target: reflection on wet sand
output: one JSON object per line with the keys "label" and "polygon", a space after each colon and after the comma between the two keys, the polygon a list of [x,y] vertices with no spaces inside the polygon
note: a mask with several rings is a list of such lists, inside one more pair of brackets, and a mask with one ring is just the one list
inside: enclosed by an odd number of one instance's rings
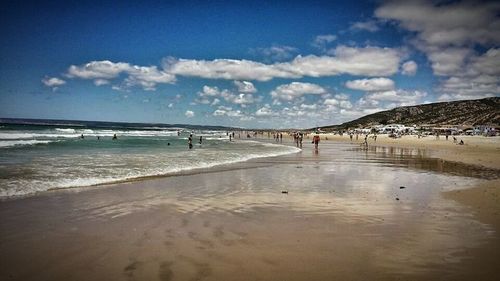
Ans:
{"label": "reflection on wet sand", "polygon": [[[425,151],[371,147],[364,149],[348,144],[322,144],[317,152],[307,145],[301,153],[273,158],[259,159],[210,172],[100,187],[69,191],[59,191],[35,197],[3,202],[0,206],[1,221],[0,236],[0,272],[19,280],[69,279],[84,280],[106,276],[107,280],[157,280],[332,280],[402,279],[409,280],[425,280],[439,276],[445,279],[468,279],[472,276],[480,276],[483,281],[489,278],[488,270],[464,266],[472,257],[469,250],[494,245],[497,235],[490,226],[477,221],[463,206],[441,197],[440,191],[464,188],[481,182],[484,177],[498,177],[497,171],[469,167],[429,158]],[[49,267],[54,262],[58,267]]]}

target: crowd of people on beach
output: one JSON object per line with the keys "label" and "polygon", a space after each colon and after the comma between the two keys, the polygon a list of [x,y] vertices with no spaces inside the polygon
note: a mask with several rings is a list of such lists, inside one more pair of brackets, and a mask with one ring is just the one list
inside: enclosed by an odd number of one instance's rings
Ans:
{"label": "crowd of people on beach", "polygon": [[[262,130],[256,131],[226,131],[226,136],[229,140],[229,142],[234,142],[236,138],[240,139],[243,134],[247,139],[254,138],[264,138],[265,133],[269,139],[272,137],[276,143],[283,143],[284,132],[290,138],[291,138],[295,146],[302,149],[304,138],[310,139],[310,135],[313,135],[311,142],[317,152],[321,138],[328,140],[328,136],[318,129],[317,131],[313,132],[291,131],[287,132],[277,131],[266,131]],[[376,131],[358,130],[340,130],[340,131],[328,133],[330,134],[342,136],[346,134],[351,142],[358,142],[361,136],[362,140],[359,144],[367,148],[370,141],[377,142],[378,135]],[[430,134],[424,134],[421,132],[397,132],[395,131],[387,133],[388,138],[398,139],[406,135],[416,135],[419,140]],[[454,144],[459,145],[465,145],[464,139],[458,139],[456,135],[453,135],[448,132],[444,132],[444,137],[447,142],[451,136]],[[187,141],[188,149],[193,149],[194,132],[190,132]],[[443,135],[438,131],[433,134],[436,140],[440,140]],[[204,139],[204,137],[200,135],[198,143],[202,146]],[[118,138],[117,134],[113,134],[112,140],[117,140]],[[181,136],[181,131],[177,131],[177,136]],[[83,140],[85,137],[82,133],[80,137]],[[99,141],[102,136],[96,136]],[[170,142],[168,142],[167,146],[170,146]],[[218,137],[222,139],[222,135]]]}

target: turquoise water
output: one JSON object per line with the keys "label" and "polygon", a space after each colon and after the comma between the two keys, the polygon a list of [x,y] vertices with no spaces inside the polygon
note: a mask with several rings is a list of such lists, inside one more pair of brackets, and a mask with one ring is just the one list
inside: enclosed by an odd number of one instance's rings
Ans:
{"label": "turquoise water", "polygon": [[[98,128],[31,126],[21,126],[1,125],[0,130],[0,197],[9,197],[36,193],[54,189],[87,186],[126,180],[143,177],[173,174],[183,171],[245,161],[253,158],[282,155],[299,151],[295,148],[281,145],[271,144],[238,138],[236,133],[236,140],[230,142],[226,132],[205,130],[191,131],[183,128],[133,129],[118,128],[108,129]],[[188,149],[187,138],[193,132],[193,149]],[[202,144],[199,144],[199,136],[203,137]],[[113,134],[117,134],[117,140],[112,139]]]}

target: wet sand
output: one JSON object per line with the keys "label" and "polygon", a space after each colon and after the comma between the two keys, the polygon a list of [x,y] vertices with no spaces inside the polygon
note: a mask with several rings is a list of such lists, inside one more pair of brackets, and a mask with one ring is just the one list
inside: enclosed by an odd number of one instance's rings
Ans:
{"label": "wet sand", "polygon": [[[500,162],[497,155],[500,155],[500,137],[466,136],[456,136],[457,142],[464,141],[465,145],[459,145],[453,142],[453,137],[450,135],[447,141],[444,135],[437,138],[434,136],[427,136],[419,138],[415,135],[406,135],[396,139],[390,138],[385,133],[377,136],[375,141],[371,136],[368,140],[369,145],[392,147],[398,147],[416,149],[424,149],[430,152],[433,157],[437,157],[448,161],[461,162],[469,164],[482,166],[496,169],[500,169]],[[344,134],[342,136],[330,134],[322,134],[322,139],[324,142],[326,137],[329,141],[356,143],[361,144],[364,140],[364,135],[359,135],[357,140],[353,136],[353,141],[350,140],[349,135]]]}
{"label": "wet sand", "polygon": [[[472,186],[481,186],[495,190],[500,171],[435,158],[428,150],[371,146],[364,150],[358,144],[322,142],[317,154],[308,142],[301,153],[278,157],[258,159],[239,164],[178,176],[111,185],[47,192],[35,196],[0,201],[0,275],[3,280],[436,280],[497,280],[500,255],[500,225],[496,217],[483,217],[476,212],[484,199],[472,200],[465,189]],[[490,204],[492,213],[499,204],[497,196]]]}

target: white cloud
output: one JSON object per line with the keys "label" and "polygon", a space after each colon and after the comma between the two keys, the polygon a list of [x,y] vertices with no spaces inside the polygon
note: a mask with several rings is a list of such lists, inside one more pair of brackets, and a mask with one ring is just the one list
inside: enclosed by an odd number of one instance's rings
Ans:
{"label": "white cloud", "polygon": [[127,86],[134,86],[138,85],[142,86],[146,90],[155,90],[156,84],[169,83],[173,83],[175,80],[175,76],[160,70],[155,66],[143,67],[145,66],[133,66],[126,72],[130,75],[126,79]]}
{"label": "white cloud", "polygon": [[216,98],[212,101],[211,106],[219,105],[218,104],[220,103],[220,99]]}
{"label": "white cloud", "polygon": [[500,76],[500,48],[492,48],[487,51],[481,56],[474,57],[471,61],[470,67],[472,67],[467,71],[471,71],[470,75],[479,75],[483,74]]}
{"label": "white cloud", "polygon": [[246,81],[234,81],[234,83],[238,88],[238,92],[243,93],[256,93],[257,91],[253,83]]}
{"label": "white cloud", "polygon": [[452,75],[462,72],[468,58],[472,53],[471,49],[465,48],[448,47],[444,48],[430,47],[425,47],[426,52],[429,59],[431,63],[435,75],[445,76]]}
{"label": "white cloud", "polygon": [[438,98],[438,100],[458,100],[475,99],[500,95],[500,78],[497,76],[485,75],[481,75],[476,77],[451,77],[443,82],[439,87],[438,90],[441,94]]}
{"label": "white cloud", "polygon": [[98,86],[105,85],[106,85],[110,83],[108,80],[104,79],[95,79],[94,81],[94,85]]}
{"label": "white cloud", "polygon": [[274,45],[273,46],[265,48],[258,48],[252,49],[251,48],[250,53],[256,54],[264,56],[267,60],[276,61],[281,61],[289,59],[293,56],[293,54],[297,53],[298,49],[293,47],[288,46],[284,46]]}
{"label": "white cloud", "polygon": [[242,105],[255,103],[255,102],[260,99],[256,99],[252,94],[247,94],[239,93],[241,94],[234,95],[232,94],[224,97],[224,99],[228,102]]}
{"label": "white cloud", "polygon": [[49,78],[50,77],[46,77],[41,80],[44,85],[49,87],[53,87],[55,88],[59,86],[63,85],[67,82],[59,78],[55,77]]}
{"label": "white cloud", "polygon": [[155,66],[139,66],[121,62],[116,63],[106,60],[102,61],[93,61],[80,66],[72,65],[69,68],[66,75],[68,78],[93,79],[95,84],[99,86],[105,84],[105,81],[116,78],[122,74],[127,74],[124,85],[125,87],[140,86],[147,90],[155,90],[156,85],[162,83],[171,83],[175,82],[175,76],[162,70],[160,70]]}
{"label": "white cloud", "polygon": [[348,100],[349,98],[350,97],[346,94],[337,94],[334,96],[336,99],[343,100]]}
{"label": "white cloud", "polygon": [[231,107],[219,106],[218,109],[213,112],[213,115],[216,116],[224,116],[233,117],[237,117],[239,118],[244,116],[244,115],[241,110],[233,110]]}
{"label": "white cloud", "polygon": [[170,59],[164,67],[171,73],[176,75],[198,77],[209,79],[247,80],[267,81],[277,77],[282,78],[289,78],[293,75],[286,71],[284,71],[274,66],[248,60],[222,59],[216,59],[211,61],[205,60],[200,60],[182,59],[174,60]]}
{"label": "white cloud", "polygon": [[255,114],[258,117],[266,117],[275,116],[278,114],[272,110],[270,105],[269,104],[265,104],[265,105],[256,111]]}
{"label": "white cloud", "polygon": [[329,34],[327,34],[323,35],[317,35],[311,44],[313,46],[320,49],[326,49],[326,46],[331,43],[337,39],[337,36],[335,35]]}
{"label": "white cloud", "polygon": [[412,76],[416,74],[418,67],[417,63],[413,61],[408,61],[404,63],[403,62],[402,69],[402,74],[407,75],[408,75]]}
{"label": "white cloud", "polygon": [[388,76],[397,72],[402,53],[398,49],[373,47],[356,48],[344,46],[339,46],[328,53],[334,56],[324,56],[320,57],[314,56],[298,57],[289,65],[294,71],[302,76],[320,77],[323,76],[332,76],[342,74],[373,76]]}
{"label": "white cloud", "polygon": [[243,122],[255,120],[255,117],[249,115],[245,115],[241,117],[240,120],[241,121],[245,121]]}
{"label": "white cloud", "polygon": [[341,100],[339,106],[342,108],[347,109],[351,109],[353,106],[349,100]]}
{"label": "white cloud", "polygon": [[498,81],[486,83],[473,84],[480,77],[500,75],[500,60],[497,47],[500,43],[500,19],[498,15],[500,11],[500,3],[495,1],[385,1],[374,13],[379,18],[397,23],[401,28],[414,32],[415,36],[411,42],[420,50],[426,54],[431,64],[434,74],[446,78],[437,88],[441,95],[440,99],[451,99],[478,98],[498,94]]}
{"label": "white cloud", "polygon": [[193,111],[189,110],[188,109],[185,113],[185,115],[187,118],[191,118],[195,116],[195,113]]}
{"label": "white cloud", "polygon": [[318,106],[316,105],[318,104],[309,104],[311,105],[305,104],[301,104],[300,107],[301,109],[306,110],[316,110]]}
{"label": "white cloud", "polygon": [[324,105],[333,106],[337,106],[341,103],[336,99],[332,98],[328,99],[325,99],[324,101]]}
{"label": "white cloud", "polygon": [[198,92],[198,95],[201,97],[213,97],[220,96],[220,89],[219,91],[218,87],[212,87],[205,85],[203,87],[201,92]]}
{"label": "white cloud", "polygon": [[[261,100],[261,97],[256,97],[249,93],[244,93],[234,94],[229,90],[225,89],[221,90],[217,87],[211,87],[205,85],[202,90],[202,91],[198,93],[199,98],[195,99],[196,103],[206,104],[210,104],[214,106],[220,103],[220,98],[224,99],[227,102],[240,105],[243,107],[248,104],[252,104],[256,102]],[[253,83],[244,84],[244,82],[241,86],[247,91],[252,91]]]}
{"label": "white cloud", "polygon": [[273,99],[278,99],[287,101],[291,101],[297,98],[307,94],[323,94],[327,92],[324,88],[318,85],[310,83],[297,82],[293,82],[289,84],[285,84],[278,86],[274,91],[270,92]]}
{"label": "white cloud", "polygon": [[395,89],[394,88],[395,85],[393,80],[386,78],[374,78],[370,79],[361,79],[357,80],[347,81],[345,85],[348,88],[356,90],[369,91],[383,91]]}
{"label": "white cloud", "polygon": [[68,70],[67,75],[70,78],[93,79],[110,79],[115,78],[121,73],[126,71],[130,68],[130,64],[126,63],[118,62],[120,63],[114,63],[105,59],[104,61],[92,61],[86,64],[79,66],[71,65]]}
{"label": "white cloud", "polygon": [[376,22],[372,20],[367,20],[369,21],[361,22],[356,22],[351,25],[350,29],[353,30],[363,30],[371,32],[375,32],[379,30],[379,28]]}
{"label": "white cloud", "polygon": [[247,60],[224,59],[206,60],[175,59],[171,58],[164,60],[164,69],[173,75],[177,75],[197,77],[212,79],[247,80],[268,81],[274,78],[299,78],[307,76],[314,77],[332,76],[343,74],[374,76],[386,76],[391,75],[397,72],[400,60],[402,56],[401,52],[397,49],[387,48],[371,47],[357,48],[344,46],[340,46],[328,52],[332,55],[330,56],[317,56],[313,55],[303,56],[297,56],[293,61],[268,64]]}
{"label": "white cloud", "polygon": [[451,45],[462,46],[472,43],[487,44],[491,43],[497,45],[500,41],[500,35],[498,31],[500,27],[500,20],[497,16],[500,9],[500,4],[497,2],[486,2],[468,1],[441,3],[437,1],[386,1],[380,7],[375,10],[375,15],[380,18],[397,21],[404,28],[418,33],[418,39],[424,42],[428,45],[439,46],[447,46]]}
{"label": "white cloud", "polygon": [[369,93],[365,96],[366,99],[380,101],[388,101],[395,102],[399,104],[399,106],[406,105],[412,105],[417,104],[421,99],[427,95],[428,93],[416,90],[414,91],[410,91],[399,89],[395,90],[385,91]]}

